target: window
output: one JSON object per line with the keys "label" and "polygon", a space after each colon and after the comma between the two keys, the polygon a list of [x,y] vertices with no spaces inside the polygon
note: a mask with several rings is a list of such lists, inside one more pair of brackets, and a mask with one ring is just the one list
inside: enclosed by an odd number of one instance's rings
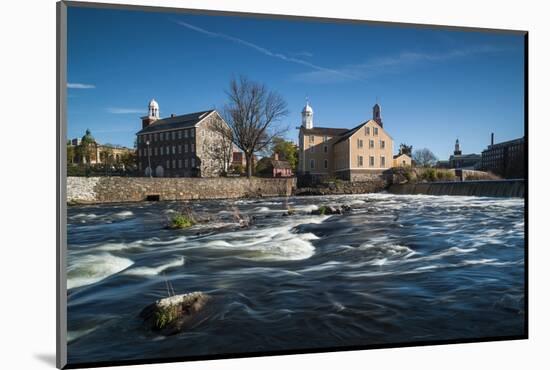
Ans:
{"label": "window", "polygon": [[187,138],[188,138],[188,131],[190,130],[184,130],[184,137]]}
{"label": "window", "polygon": [[168,159],[166,162],[166,168],[169,169],[170,167],[170,162]]}
{"label": "window", "polygon": [[172,130],[171,135],[172,140],[175,140],[176,138],[176,133],[177,132],[173,131]]}
{"label": "window", "polygon": [[310,135],[309,137],[309,141],[310,143],[314,143],[314,135]]}
{"label": "window", "polygon": [[140,148],[138,151],[138,156],[141,157],[142,155],[142,151]]}
{"label": "window", "polygon": [[313,169],[315,168],[315,161],[316,160],[312,159],[310,161],[310,168]]}
{"label": "window", "polygon": [[358,156],[357,159],[358,165],[359,167],[363,167],[363,156]]}
{"label": "window", "polygon": [[328,141],[328,137],[326,134],[323,139],[323,143],[324,142]]}
{"label": "window", "polygon": [[188,166],[188,161],[187,157],[184,161],[184,168],[187,168]]}
{"label": "window", "polygon": [[[178,129],[177,134],[178,139],[181,139],[182,134],[181,136],[181,130],[179,130]],[[181,166],[180,167],[181,169]]]}
{"label": "window", "polygon": [[164,132],[160,133],[160,140],[163,141],[164,139],[164,133],[162,133]]}
{"label": "window", "polygon": [[182,161],[180,158],[178,161],[178,168],[180,168],[181,170],[182,166]]}
{"label": "window", "polygon": [[195,158],[191,158],[191,167],[194,168],[195,166]]}
{"label": "window", "polygon": [[310,146],[310,151],[311,153],[315,153],[315,146]]}
{"label": "window", "polygon": [[374,156],[370,156],[369,159],[369,165],[370,167],[374,167]]}
{"label": "window", "polygon": [[172,154],[176,154],[176,146],[172,146]]}
{"label": "window", "polygon": [[190,137],[193,138],[195,134],[194,131],[194,129],[191,129],[190,132]]}
{"label": "window", "polygon": [[178,146],[178,154],[181,154],[182,152],[182,147],[180,143]]}
{"label": "window", "polygon": [[328,161],[326,158],[324,161],[324,168],[327,169],[328,167]]}
{"label": "window", "polygon": [[158,141],[159,139],[159,134],[157,134],[159,133],[155,134],[154,139],[154,141]]}
{"label": "window", "polygon": [[195,146],[192,142],[191,144],[191,152],[194,152],[195,150]]}
{"label": "window", "polygon": [[365,129],[365,135],[370,136],[370,127],[366,126]]}
{"label": "window", "polygon": [[188,145],[186,142],[184,145],[184,152],[187,153],[188,151]]}
{"label": "window", "polygon": [[377,127],[373,127],[373,131],[375,137],[376,136],[378,135],[378,128]]}
{"label": "window", "polygon": [[174,160],[176,159],[172,160],[172,168],[174,168],[175,170],[176,166],[176,160]]}
{"label": "window", "polygon": [[328,153],[328,147],[326,144],[324,147],[324,153]]}
{"label": "window", "polygon": [[359,148],[363,148],[363,140],[361,139],[357,139],[357,147]]}
{"label": "window", "polygon": [[374,140],[369,140],[369,148],[374,148]]}
{"label": "window", "polygon": [[385,158],[386,157],[382,156],[380,158],[380,167],[384,168],[385,166]]}
{"label": "window", "polygon": [[385,142],[384,140],[380,140],[380,148],[383,149],[385,148]]}
{"label": "window", "polygon": [[163,147],[160,147],[160,155],[161,155],[165,154],[163,152]]}
{"label": "window", "polygon": [[158,154],[158,149],[156,146],[154,149],[154,155],[157,156]]}

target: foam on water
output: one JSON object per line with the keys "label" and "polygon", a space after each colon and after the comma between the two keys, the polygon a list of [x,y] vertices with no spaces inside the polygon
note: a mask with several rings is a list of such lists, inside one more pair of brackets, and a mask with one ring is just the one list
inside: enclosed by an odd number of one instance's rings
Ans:
{"label": "foam on water", "polygon": [[183,256],[180,256],[165,263],[158,266],[152,267],[145,266],[135,267],[125,270],[124,274],[128,275],[141,276],[153,276],[157,275],[166,270],[170,268],[176,267],[183,266],[185,261]]}
{"label": "foam on water", "polygon": [[100,281],[125,269],[132,265],[133,261],[127,258],[117,257],[107,253],[102,253],[98,254],[92,254],[80,256],[78,258],[74,258],[69,257],[69,265],[67,271],[67,288],[69,289],[92,284]]}

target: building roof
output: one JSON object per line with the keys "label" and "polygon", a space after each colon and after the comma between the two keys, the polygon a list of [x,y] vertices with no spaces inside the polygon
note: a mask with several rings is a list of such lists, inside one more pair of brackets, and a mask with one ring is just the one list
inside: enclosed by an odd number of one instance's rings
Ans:
{"label": "building roof", "polygon": [[148,133],[159,131],[179,129],[192,127],[198,123],[207,116],[216,110],[209,110],[170,117],[160,119],[155,121],[150,125],[137,132],[138,135]]}
{"label": "building roof", "polygon": [[291,167],[288,161],[278,160],[271,159],[271,162],[273,166],[273,168],[278,169],[291,169]]}
{"label": "building roof", "polygon": [[408,154],[404,153],[400,153],[402,154],[397,154],[392,157],[395,159],[401,156],[406,156],[410,158],[411,158]]}
{"label": "building roof", "polygon": [[347,139],[360,129],[363,125],[367,124],[370,120],[366,120],[368,121],[363,122],[360,124],[351,129],[348,130],[344,133],[342,135],[335,143],[336,144],[343,141]]}
{"label": "building roof", "polygon": [[333,128],[319,127],[315,127],[308,129],[307,129],[302,126],[301,128],[303,131],[305,135],[324,135],[335,136],[339,136],[348,131],[348,129]]}
{"label": "building roof", "polygon": [[478,154],[472,153],[471,154],[457,155],[452,155],[451,154],[450,159],[480,159],[482,155]]}
{"label": "building roof", "polygon": [[504,147],[510,145],[519,144],[523,144],[525,140],[525,137],[521,137],[521,138],[514,139],[507,141],[498,143],[491,145],[488,146],[484,151],[490,150],[494,148]]}

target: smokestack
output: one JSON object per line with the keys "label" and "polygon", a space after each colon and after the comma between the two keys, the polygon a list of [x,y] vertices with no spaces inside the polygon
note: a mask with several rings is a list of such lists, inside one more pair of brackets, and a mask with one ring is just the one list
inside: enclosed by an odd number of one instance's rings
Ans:
{"label": "smokestack", "polygon": [[494,144],[494,133],[491,133],[491,146],[495,145]]}

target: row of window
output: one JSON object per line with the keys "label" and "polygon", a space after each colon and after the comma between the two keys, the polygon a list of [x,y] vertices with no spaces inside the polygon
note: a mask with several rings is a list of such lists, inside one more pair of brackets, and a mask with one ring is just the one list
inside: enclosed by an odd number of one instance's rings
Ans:
{"label": "row of window", "polygon": [[[138,150],[138,156],[143,157],[147,155],[147,149],[149,150],[149,155],[153,156],[162,155],[176,154],[176,146],[174,145],[172,146],[164,146],[151,148],[144,148]],[[195,152],[195,146],[192,142],[189,146],[186,142],[183,146],[183,152],[188,153],[190,148],[190,152],[193,153]],[[177,145],[177,153],[182,155],[182,145]]]}
{"label": "row of window", "polygon": [[[361,139],[357,139],[357,148],[363,148],[363,140]],[[385,149],[385,140],[381,140],[380,139],[379,144],[380,149]],[[371,139],[369,139],[369,148],[374,148],[375,146],[375,141]]]}
{"label": "row of window", "polygon": [[186,129],[184,130],[179,130],[149,134],[141,135],[138,136],[138,142],[142,143],[163,141],[166,140],[173,140],[185,138],[194,138],[194,129]]}
{"label": "row of window", "polygon": [[[363,156],[359,156],[361,155],[357,156],[357,161],[358,167],[363,167],[364,165]],[[375,165],[375,157],[373,156],[369,156],[369,167],[374,167]],[[380,167],[384,168],[386,165],[385,157],[381,155],[380,160]]]}
{"label": "row of window", "polygon": [[[194,168],[195,166],[195,158],[191,158],[190,161],[187,159],[182,160],[180,159],[176,161],[177,160],[166,160],[166,168],[168,169],[173,168],[171,169]],[[140,162],[138,165],[140,170],[142,169],[142,165]],[[190,168],[189,166],[190,163]]]}

